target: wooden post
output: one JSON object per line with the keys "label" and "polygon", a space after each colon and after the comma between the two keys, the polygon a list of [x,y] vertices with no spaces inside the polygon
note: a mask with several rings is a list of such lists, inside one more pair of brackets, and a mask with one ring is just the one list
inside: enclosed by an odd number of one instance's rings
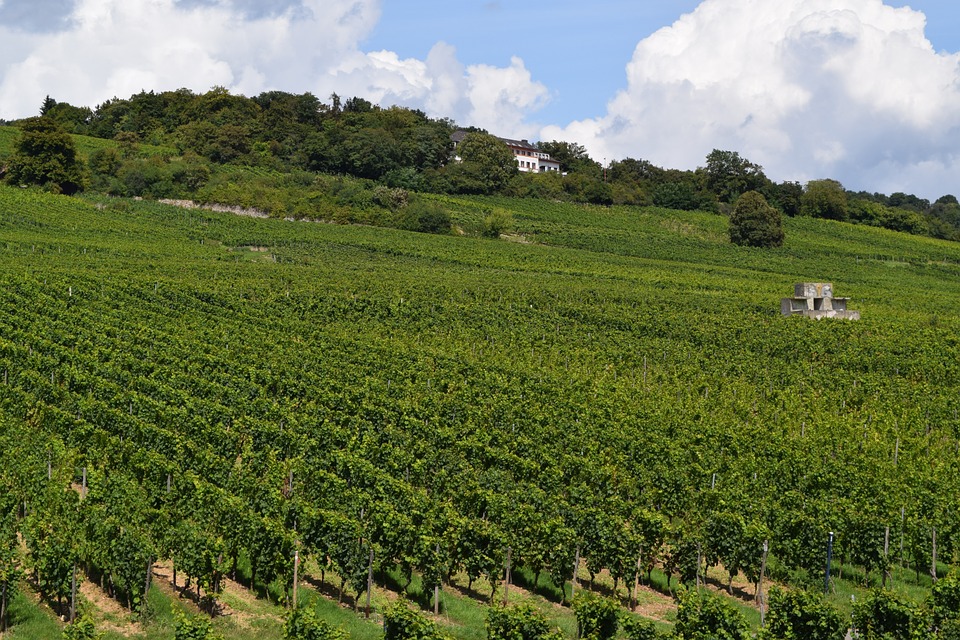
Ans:
{"label": "wooden post", "polygon": [[371,612],[371,595],[373,584],[373,571],[374,551],[371,544],[369,555],[367,585],[365,618],[369,619]]}
{"label": "wooden post", "polygon": [[82,477],[81,494],[80,496],[81,500],[85,499],[87,491],[87,468],[83,467],[82,473]]}
{"label": "wooden post", "polygon": [[763,594],[763,583],[769,547],[768,539],[763,542],[763,552],[757,594],[757,599],[760,605],[761,627],[763,629],[765,622],[765,598]]}
{"label": "wooden post", "polygon": [[148,557],[147,563],[143,597],[141,607],[142,610],[146,610],[147,606],[147,597],[152,581],[152,566],[153,562],[152,558]]}
{"label": "wooden post", "polygon": [[577,583],[577,577],[580,561],[580,551],[579,546],[576,549],[574,562],[573,571],[571,582],[571,601],[575,595],[575,591]]}
{"label": "wooden post", "polygon": [[937,581],[937,550],[936,531],[936,527],[933,527],[932,534],[932,554],[930,574],[933,581],[935,584]]}
{"label": "wooden post", "polygon": [[76,592],[77,588],[76,579],[76,564],[74,561],[71,580],[71,602],[69,616],[69,620],[71,623],[75,621],[76,605]]}
{"label": "wooden post", "polygon": [[512,549],[508,546],[505,564],[504,583],[504,598],[503,603],[507,606],[509,599],[509,588],[511,577],[511,561]]}
{"label": "wooden post", "polygon": [[905,508],[903,505],[901,508],[901,521],[900,544],[900,550],[899,559],[902,567],[903,560],[904,554],[904,538],[905,516]]}
{"label": "wooden post", "polygon": [[885,532],[884,551],[885,566],[882,581],[882,585],[885,590],[888,578],[892,578],[891,572],[889,566],[889,549],[890,527],[886,526]]}
{"label": "wooden post", "polygon": [[[440,589],[439,584],[434,586],[434,615],[439,617],[439,603]],[[437,542],[435,550],[436,557],[439,557],[440,551],[440,546]]]}
{"label": "wooden post", "polygon": [[700,580],[700,572],[702,560],[701,549],[701,545],[702,544],[698,543],[697,548],[697,556],[696,579],[696,584],[698,591],[701,585]]}
{"label": "wooden post", "polygon": [[299,559],[299,550],[295,548],[294,559],[293,584],[292,607],[296,611],[298,604],[298,581]]}

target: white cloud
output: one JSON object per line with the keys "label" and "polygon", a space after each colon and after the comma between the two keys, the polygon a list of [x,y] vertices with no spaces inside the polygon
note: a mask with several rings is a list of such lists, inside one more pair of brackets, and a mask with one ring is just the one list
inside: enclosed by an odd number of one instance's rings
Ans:
{"label": "white cloud", "polygon": [[935,197],[959,188],[960,160],[952,151],[960,146],[960,55],[936,52],[924,35],[925,16],[908,8],[892,8],[876,0],[705,0],[696,10],[640,42],[627,68],[627,87],[608,103],[606,116],[542,130],[542,139],[574,140],[586,145],[594,158],[643,158],[668,167],[691,168],[702,164],[712,148],[735,150],[764,166],[771,178],[804,180],[828,176],[840,179],[849,188],[890,192],[913,187],[920,196]]}
{"label": "white cloud", "polygon": [[532,135],[538,127],[524,123],[528,111],[542,103],[547,89],[533,81],[519,58],[503,69],[481,65],[464,68],[452,47],[439,42],[425,60],[402,59],[392,51],[361,52],[360,45],[380,19],[380,0],[304,0],[282,4],[277,11],[250,13],[249,0],[77,0],[59,32],[28,32],[0,23],[0,118],[10,119],[34,114],[46,95],[78,105],[93,106],[112,97],[124,98],[143,90],[168,90],[184,87],[201,92],[218,85],[249,96],[272,88],[294,92],[311,91],[323,99],[335,92],[345,97],[356,95],[385,105],[396,104],[420,108],[435,116],[451,117],[462,123],[486,127],[506,135]]}

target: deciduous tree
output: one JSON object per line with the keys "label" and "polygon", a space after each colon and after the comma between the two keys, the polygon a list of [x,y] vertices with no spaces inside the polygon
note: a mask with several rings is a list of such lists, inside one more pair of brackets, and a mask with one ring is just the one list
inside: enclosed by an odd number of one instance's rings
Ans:
{"label": "deciduous tree", "polygon": [[730,218],[729,231],[731,242],[742,246],[765,247],[777,247],[782,245],[784,240],[784,234],[781,215],[779,211],[768,204],[765,198],[759,193],[754,190],[741,195]]}

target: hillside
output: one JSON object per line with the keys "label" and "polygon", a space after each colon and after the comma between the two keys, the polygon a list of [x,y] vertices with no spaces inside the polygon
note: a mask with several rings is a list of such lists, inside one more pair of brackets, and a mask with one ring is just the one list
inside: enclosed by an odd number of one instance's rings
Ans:
{"label": "hillside", "polygon": [[[559,601],[576,557],[582,561],[578,580],[628,604],[639,558],[655,572],[640,576],[652,612],[684,576],[695,577],[698,546],[705,553],[714,587],[727,588],[727,567],[742,567],[735,589],[748,611],[763,540],[770,540],[769,578],[795,585],[822,583],[827,531],[836,532],[837,605],[849,612],[849,596],[881,581],[887,526],[893,590],[916,602],[928,595],[934,528],[941,575],[956,556],[960,388],[960,244],[825,220],[787,218],[785,247],[763,251],[730,246],[723,215],[648,207],[603,207],[501,197],[422,196],[450,214],[455,229],[475,228],[493,212],[510,213],[514,227],[500,240],[369,227],[250,218],[101,196],[71,199],[0,185],[0,446],[0,503],[45,579],[15,602],[12,638],[42,637],[59,623],[32,602],[38,589],[50,605],[69,595],[69,563],[55,563],[50,548],[87,568],[88,586],[108,574],[121,611],[88,605],[100,628],[152,638],[171,638],[177,595],[157,576],[149,595],[154,616],[131,627],[122,607],[140,596],[146,564],[165,575],[171,563],[229,611],[213,622],[226,637],[278,637],[283,609],[253,598],[242,584],[281,603],[290,597],[294,546],[309,558],[300,598],[357,637],[379,637],[379,631],[333,603],[343,591],[363,607],[369,555],[373,549],[377,616],[407,581],[444,583],[443,627],[459,638],[483,638],[484,601],[509,554],[523,597],[537,604],[572,638],[576,622]],[[779,316],[779,301],[800,281],[828,281],[864,315],[860,322],[814,322]]]}

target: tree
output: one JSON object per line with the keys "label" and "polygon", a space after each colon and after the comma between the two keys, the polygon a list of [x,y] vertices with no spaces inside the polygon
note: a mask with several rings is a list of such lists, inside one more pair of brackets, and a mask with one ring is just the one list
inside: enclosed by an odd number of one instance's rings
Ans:
{"label": "tree", "polygon": [[473,132],[466,135],[456,149],[462,163],[449,165],[447,169],[460,169],[454,172],[454,186],[457,191],[457,178],[461,179],[468,191],[477,190],[483,193],[492,193],[505,186],[518,171],[517,165],[512,152],[507,145],[494,136],[477,132]]}
{"label": "tree", "polygon": [[550,155],[552,159],[558,162],[563,173],[574,172],[584,172],[599,177],[601,173],[599,163],[590,158],[585,147],[579,144],[560,141],[553,141],[549,142],[537,142],[537,148]]}
{"label": "tree", "polygon": [[781,215],[779,211],[768,204],[765,198],[759,193],[754,190],[741,195],[730,218],[729,231],[731,242],[742,246],[765,247],[778,247],[782,245],[784,240],[784,234]]}
{"label": "tree", "polygon": [[801,215],[843,221],[848,220],[848,207],[846,194],[841,184],[834,180],[827,179],[809,181],[801,199]]}
{"label": "tree", "polygon": [[804,190],[802,185],[798,182],[785,181],[775,187],[775,203],[785,215],[792,217],[799,215],[801,210],[801,203]]}
{"label": "tree", "polygon": [[71,195],[83,190],[86,182],[86,172],[84,164],[77,154],[73,140],[59,124],[48,118],[36,117],[24,120],[20,125],[21,133],[15,145],[15,151],[9,162],[7,181],[14,185],[40,185],[60,193]]}
{"label": "tree", "polygon": [[758,191],[768,185],[769,181],[763,172],[762,167],[743,158],[737,152],[714,149],[706,158],[706,178],[707,188],[715,194],[721,202],[731,203],[735,201],[743,194],[749,191]]}

